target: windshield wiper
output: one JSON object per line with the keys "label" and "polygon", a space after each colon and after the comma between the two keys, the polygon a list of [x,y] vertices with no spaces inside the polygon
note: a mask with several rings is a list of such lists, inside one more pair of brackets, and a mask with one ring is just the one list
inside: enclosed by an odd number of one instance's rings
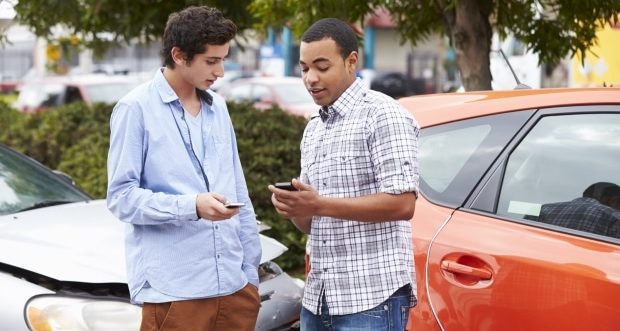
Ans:
{"label": "windshield wiper", "polygon": [[44,201],[38,202],[32,205],[19,210],[16,212],[21,212],[40,208],[58,205],[72,203],[77,201],[72,201],[52,200],[46,200],[48,201]]}

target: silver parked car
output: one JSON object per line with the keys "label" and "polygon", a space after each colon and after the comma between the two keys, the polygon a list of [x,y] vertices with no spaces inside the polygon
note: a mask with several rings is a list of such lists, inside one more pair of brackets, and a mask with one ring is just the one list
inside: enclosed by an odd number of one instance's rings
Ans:
{"label": "silver parked car", "polygon": [[[93,200],[85,193],[77,188],[67,176],[53,172],[39,163],[0,144],[0,329],[9,331],[36,330],[110,331],[138,330],[141,318],[141,307],[130,304],[126,281],[124,247],[124,224],[118,221],[107,209],[104,200]],[[272,260],[286,251],[286,247],[274,239],[260,235],[263,252],[259,273],[261,304],[256,330],[284,330],[297,327],[300,312],[303,281],[290,277]]]}

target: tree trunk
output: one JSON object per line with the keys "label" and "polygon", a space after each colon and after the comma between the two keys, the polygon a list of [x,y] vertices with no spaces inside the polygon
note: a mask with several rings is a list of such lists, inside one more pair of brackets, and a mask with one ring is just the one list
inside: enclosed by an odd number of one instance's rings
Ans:
{"label": "tree trunk", "polygon": [[459,0],[456,6],[450,9],[445,11],[446,27],[456,51],[458,65],[465,91],[487,90],[491,90],[490,55],[489,57],[492,35],[492,29],[489,21],[492,8],[492,3],[488,0]]}

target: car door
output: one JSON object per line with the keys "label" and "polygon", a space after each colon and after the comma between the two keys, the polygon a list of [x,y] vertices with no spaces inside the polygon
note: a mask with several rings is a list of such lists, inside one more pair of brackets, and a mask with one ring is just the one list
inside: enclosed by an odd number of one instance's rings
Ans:
{"label": "car door", "polygon": [[616,223],[618,211],[609,206],[596,206],[603,211],[596,220],[585,222],[585,216],[573,214],[560,214],[560,223],[543,221],[544,208],[562,203],[574,207],[583,200],[586,189],[595,183],[620,183],[620,106],[602,105],[558,108],[539,111],[497,161],[462,208],[457,209],[434,238],[429,248],[427,285],[433,312],[444,330],[617,330],[620,323],[620,307],[616,301],[620,296],[620,223]]}
{"label": "car door", "polygon": [[420,194],[416,202],[415,214],[412,220],[414,243],[414,256],[416,269],[418,305],[410,313],[408,330],[436,330],[437,326],[427,293],[427,276],[435,276],[426,267],[429,245],[435,235],[458,207],[463,205],[481,178],[488,170],[507,144],[531,116],[534,111],[528,110],[497,115],[493,115],[453,122],[422,129],[420,135],[419,150]]}

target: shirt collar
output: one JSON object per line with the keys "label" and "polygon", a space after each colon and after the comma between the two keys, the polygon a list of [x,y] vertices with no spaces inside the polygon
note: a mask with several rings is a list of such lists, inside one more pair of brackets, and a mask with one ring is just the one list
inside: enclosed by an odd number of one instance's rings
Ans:
{"label": "shirt collar", "polygon": [[355,104],[362,98],[366,95],[367,89],[362,83],[360,79],[356,78],[354,82],[348,87],[336,101],[327,107],[323,107],[319,110],[319,114],[324,122],[333,114],[337,114],[342,117],[349,111],[354,108]]}
{"label": "shirt collar", "polygon": [[[161,98],[164,103],[169,103],[175,101],[179,99],[178,97],[163,75],[163,68],[161,68],[155,72],[154,83],[159,94]],[[197,94],[201,99],[204,102],[210,107],[207,108],[212,108],[213,100],[213,96],[206,91],[196,89]]]}

